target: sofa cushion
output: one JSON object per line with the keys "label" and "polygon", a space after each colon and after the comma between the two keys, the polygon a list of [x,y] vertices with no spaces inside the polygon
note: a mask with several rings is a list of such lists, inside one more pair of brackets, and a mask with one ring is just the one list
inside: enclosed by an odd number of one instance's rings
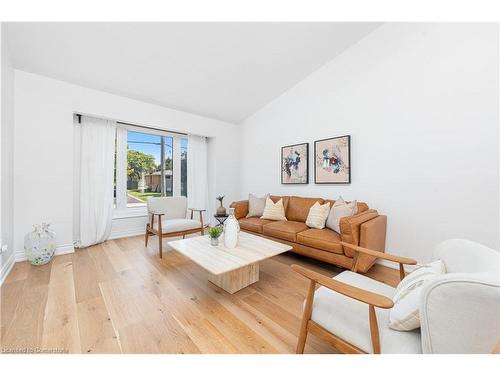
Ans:
{"label": "sofa cushion", "polygon": [[239,220],[239,224],[241,229],[253,232],[259,233],[263,233],[263,225],[270,223],[274,222],[273,221],[264,219],[261,219],[257,217],[251,217],[249,218],[243,218]]}
{"label": "sofa cushion", "polygon": [[263,215],[263,212],[266,204],[266,200],[269,195],[268,193],[264,196],[260,198],[253,195],[254,194],[249,194],[249,195],[248,203],[249,201],[248,209],[249,213],[245,216],[249,218],[252,217],[259,217]]}
{"label": "sofa cushion", "polygon": [[310,209],[316,202],[320,202],[318,203],[323,205],[324,201],[322,198],[309,198],[305,197],[291,196],[288,201],[288,207],[286,207],[286,216],[288,220],[293,221],[301,222],[305,223]]}
{"label": "sofa cushion", "polygon": [[309,229],[304,231],[297,234],[297,242],[303,245],[331,252],[338,254],[343,254],[343,247],[340,243],[340,235],[332,230],[326,228],[324,229]]}
{"label": "sofa cushion", "polygon": [[270,236],[282,239],[293,242],[296,242],[297,233],[308,229],[304,222],[288,221],[278,221],[276,222],[272,222],[263,226],[263,233]]}
{"label": "sofa cushion", "polygon": [[[201,229],[201,222],[196,220],[188,219],[178,219],[180,218],[172,219],[165,219],[163,218],[161,223],[162,225],[162,233],[172,233],[182,231],[197,229]],[[154,225],[154,229],[159,230],[158,220],[155,217]]]}
{"label": "sofa cushion", "polygon": [[[357,202],[357,212],[360,213],[365,211],[369,209],[368,205],[364,202]],[[330,207],[333,207],[335,200],[331,200],[327,199],[323,202],[325,203],[328,202],[330,203]]]}
{"label": "sofa cushion", "polygon": [[261,219],[265,219],[283,221],[288,221],[285,215],[285,211],[283,203],[283,199],[279,199],[275,204],[269,197],[267,197],[265,207],[262,216],[260,216]]}
{"label": "sofa cushion", "polygon": [[389,317],[389,327],[396,330],[403,331],[409,331],[418,328],[421,324],[419,311],[423,286],[439,276],[445,273],[445,267],[442,260],[436,260],[436,261],[423,265],[409,274],[398,284],[393,297],[394,307],[390,310]]}
{"label": "sofa cushion", "polygon": [[340,222],[341,218],[355,215],[357,212],[357,202],[353,201],[349,203],[347,203],[340,197],[334,204],[331,208],[330,212],[326,221],[326,227],[335,231],[340,234],[341,233],[340,226]]}
{"label": "sofa cushion", "polygon": [[312,228],[321,229],[325,228],[326,218],[327,220],[330,210],[330,203],[328,202],[322,205],[321,206],[317,201],[310,209],[305,223],[308,227]]}
{"label": "sofa cushion", "polygon": [[288,206],[289,201],[289,197],[287,196],[283,196],[269,195],[269,198],[275,203],[279,201],[281,198],[283,201],[283,205],[286,213]]}

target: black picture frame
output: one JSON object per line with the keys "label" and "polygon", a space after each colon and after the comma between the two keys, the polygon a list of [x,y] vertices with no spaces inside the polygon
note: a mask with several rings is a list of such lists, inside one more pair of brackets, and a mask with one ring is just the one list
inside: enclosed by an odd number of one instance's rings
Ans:
{"label": "black picture frame", "polygon": [[[301,143],[290,145],[288,145],[281,147],[280,162],[280,168],[281,184],[288,185],[305,185],[309,184],[309,144],[310,143],[306,142],[305,143]],[[306,151],[305,154],[306,177],[304,182],[290,182],[284,181],[284,160],[283,156],[284,154],[284,150],[288,148],[298,147],[300,146],[305,146]]]}
{"label": "black picture frame", "polygon": [[[352,168],[351,159],[351,135],[344,135],[340,136],[322,139],[314,141],[314,157],[313,155],[314,161],[314,184],[351,184],[351,172]],[[332,141],[343,138],[347,138],[347,151],[348,167],[347,180],[345,181],[318,182],[317,165],[318,164],[317,157],[318,157],[317,152],[317,145],[319,142]]]}

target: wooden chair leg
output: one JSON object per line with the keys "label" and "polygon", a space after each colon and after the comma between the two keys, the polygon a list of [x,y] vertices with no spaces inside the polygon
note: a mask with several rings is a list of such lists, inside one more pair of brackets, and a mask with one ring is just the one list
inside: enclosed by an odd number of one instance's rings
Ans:
{"label": "wooden chair leg", "polygon": [[370,330],[373,350],[374,354],[380,354],[381,352],[380,342],[379,335],[378,326],[375,309],[373,305],[369,305],[369,316]]}
{"label": "wooden chair leg", "polygon": [[159,218],[158,223],[158,230],[157,234],[159,239],[159,255],[161,259],[162,257],[162,243],[163,235],[162,237],[163,232],[162,231],[162,227],[161,218]]}
{"label": "wooden chair leg", "polygon": [[182,238],[185,239],[185,234],[183,234]]}
{"label": "wooden chair leg", "polygon": [[145,245],[146,247],[148,246],[149,232],[149,228],[147,224],[146,228],[145,237]]}
{"label": "wooden chair leg", "polygon": [[308,331],[308,325],[312,312],[312,306],[314,297],[315,289],[315,282],[311,279],[305,306],[304,309],[301,326],[299,334],[297,346],[296,351],[297,354],[303,354],[307,337]]}
{"label": "wooden chair leg", "polygon": [[200,215],[201,229],[201,235],[204,236],[204,228],[203,217],[203,213],[201,212],[198,214]]}

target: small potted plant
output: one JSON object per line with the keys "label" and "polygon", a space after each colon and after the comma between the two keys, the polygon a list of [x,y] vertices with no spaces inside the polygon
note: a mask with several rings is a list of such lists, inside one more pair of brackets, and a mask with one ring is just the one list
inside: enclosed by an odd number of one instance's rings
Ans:
{"label": "small potted plant", "polygon": [[218,226],[214,226],[216,227],[211,227],[208,229],[208,233],[211,240],[211,245],[213,246],[217,246],[219,243],[219,238],[221,235],[223,231],[223,228]]}

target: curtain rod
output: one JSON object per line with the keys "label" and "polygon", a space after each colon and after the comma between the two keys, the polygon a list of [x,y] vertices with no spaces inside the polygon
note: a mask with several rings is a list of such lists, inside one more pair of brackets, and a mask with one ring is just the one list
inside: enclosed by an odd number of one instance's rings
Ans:
{"label": "curtain rod", "polygon": [[[187,136],[189,134],[180,132],[174,131],[148,126],[139,125],[120,121],[116,121],[118,125],[119,124],[131,126],[145,129],[154,130],[171,133],[181,135]],[[74,113],[78,118],[78,123],[81,123],[81,118],[82,116],[95,117],[100,118],[96,116],[90,116],[78,113]]]}

